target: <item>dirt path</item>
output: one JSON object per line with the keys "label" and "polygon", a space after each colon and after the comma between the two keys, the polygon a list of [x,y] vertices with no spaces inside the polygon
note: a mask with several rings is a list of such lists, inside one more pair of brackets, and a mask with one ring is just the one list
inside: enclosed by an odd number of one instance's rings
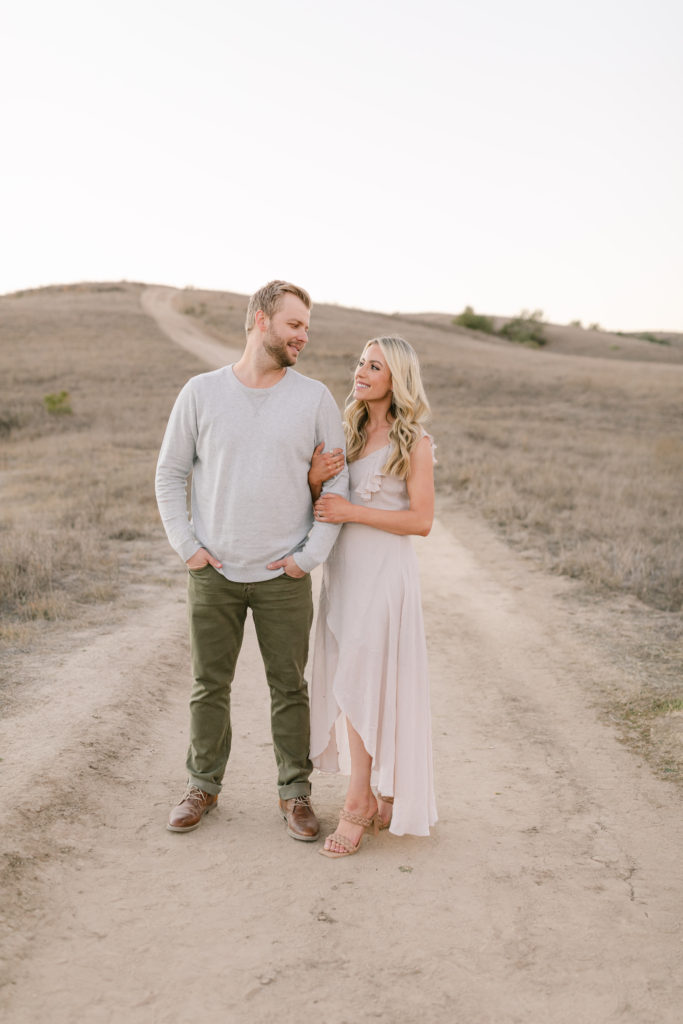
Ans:
{"label": "dirt path", "polygon": [[[35,704],[2,725],[5,793],[0,810],[6,852],[6,979],[0,1004],[10,1022],[149,1024],[318,1021],[333,1024],[362,1020],[472,1024],[679,1024],[683,1002],[681,927],[683,892],[681,801],[676,789],[656,779],[599,721],[588,695],[595,683],[608,684],[614,670],[580,640],[566,611],[565,583],[534,572],[477,523],[461,515],[450,532],[438,523],[428,539],[418,541],[431,663],[439,823],[431,839],[368,837],[359,856],[333,863],[286,836],[276,810],[266,684],[252,633],[248,635],[235,686],[234,751],[227,788],[216,811],[190,836],[167,833],[165,817],[182,786],[189,680],[182,567],[160,546],[160,584],[151,584],[128,622],[108,634],[79,640],[35,692]],[[333,826],[345,781],[315,776],[314,800],[325,825]],[[167,316],[157,290],[153,309],[162,326]]]}
{"label": "dirt path", "polygon": [[202,361],[213,368],[217,368],[238,359],[241,354],[240,350],[230,348],[207,336],[196,322],[180,313],[174,306],[174,297],[179,294],[176,289],[160,286],[146,288],[141,297],[141,304],[146,313],[153,317],[161,329],[175,342],[198,357]]}

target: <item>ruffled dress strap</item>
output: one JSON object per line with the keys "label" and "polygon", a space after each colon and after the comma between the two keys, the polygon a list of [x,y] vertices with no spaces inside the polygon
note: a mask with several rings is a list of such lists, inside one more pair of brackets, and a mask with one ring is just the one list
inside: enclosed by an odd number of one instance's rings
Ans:
{"label": "ruffled dress strap", "polygon": [[[389,444],[352,464],[358,476],[357,483],[352,488],[353,493],[365,502],[371,501],[373,495],[379,492],[382,488],[382,483],[386,475],[382,468],[387,463]],[[433,461],[436,463],[435,451],[436,445],[432,436],[423,427],[420,439],[427,437],[430,442]]]}
{"label": "ruffled dress strap", "polygon": [[358,482],[354,488],[354,493],[358,495],[363,501],[370,501],[373,495],[380,491],[382,486],[382,481],[385,475],[382,469],[382,467],[386,461],[386,448],[379,451],[372,456],[382,454],[382,458],[369,457],[366,461],[367,465],[363,467],[363,471]]}
{"label": "ruffled dress strap", "polygon": [[437,463],[436,455],[435,454],[437,446],[435,441],[432,435],[422,428],[422,434],[420,440],[425,437],[429,439],[431,447],[432,457],[434,465]]}

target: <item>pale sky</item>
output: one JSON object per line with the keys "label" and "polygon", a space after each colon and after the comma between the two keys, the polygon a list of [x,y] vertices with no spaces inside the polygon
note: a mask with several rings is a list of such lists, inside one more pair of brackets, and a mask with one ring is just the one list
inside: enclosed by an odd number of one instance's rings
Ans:
{"label": "pale sky", "polygon": [[48,284],[121,279],[251,293],[272,277],[291,279],[311,291],[313,300],[382,311],[460,311],[467,304],[484,313],[508,315],[539,307],[553,323],[577,319],[620,330],[683,329],[683,4],[678,0],[470,0],[346,0],[342,3],[306,0],[116,0],[24,0],[4,5],[0,27],[2,187],[0,202],[0,293]]}

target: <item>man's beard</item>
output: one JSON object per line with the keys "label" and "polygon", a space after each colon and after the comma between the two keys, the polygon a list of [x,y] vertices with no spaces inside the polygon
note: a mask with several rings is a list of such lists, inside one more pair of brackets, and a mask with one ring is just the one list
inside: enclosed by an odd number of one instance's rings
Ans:
{"label": "man's beard", "polygon": [[288,352],[286,340],[269,327],[263,345],[264,349],[271,357],[280,368],[286,368],[295,365],[297,359]]}

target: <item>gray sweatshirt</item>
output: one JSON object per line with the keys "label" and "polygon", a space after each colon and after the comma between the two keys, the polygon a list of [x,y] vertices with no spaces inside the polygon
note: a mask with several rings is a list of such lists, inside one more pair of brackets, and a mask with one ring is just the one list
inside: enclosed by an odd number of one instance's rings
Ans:
{"label": "gray sweatshirt", "polygon": [[[246,387],[236,378],[231,365],[191,378],[180,393],[173,407],[160,451],[156,475],[156,494],[162,521],[172,547],[185,562],[202,546],[222,563],[222,575],[236,582],[257,582],[281,575],[282,570],[268,570],[265,565],[293,554],[299,567],[307,573],[328,557],[340,527],[315,521],[307,476],[314,448],[322,441],[326,450],[345,446],[341,418],[334,399],[324,385],[289,368],[274,387],[259,389]],[[348,497],[348,473],[347,468],[323,485],[323,490]],[[192,472],[191,521],[187,513],[186,484]]]}

